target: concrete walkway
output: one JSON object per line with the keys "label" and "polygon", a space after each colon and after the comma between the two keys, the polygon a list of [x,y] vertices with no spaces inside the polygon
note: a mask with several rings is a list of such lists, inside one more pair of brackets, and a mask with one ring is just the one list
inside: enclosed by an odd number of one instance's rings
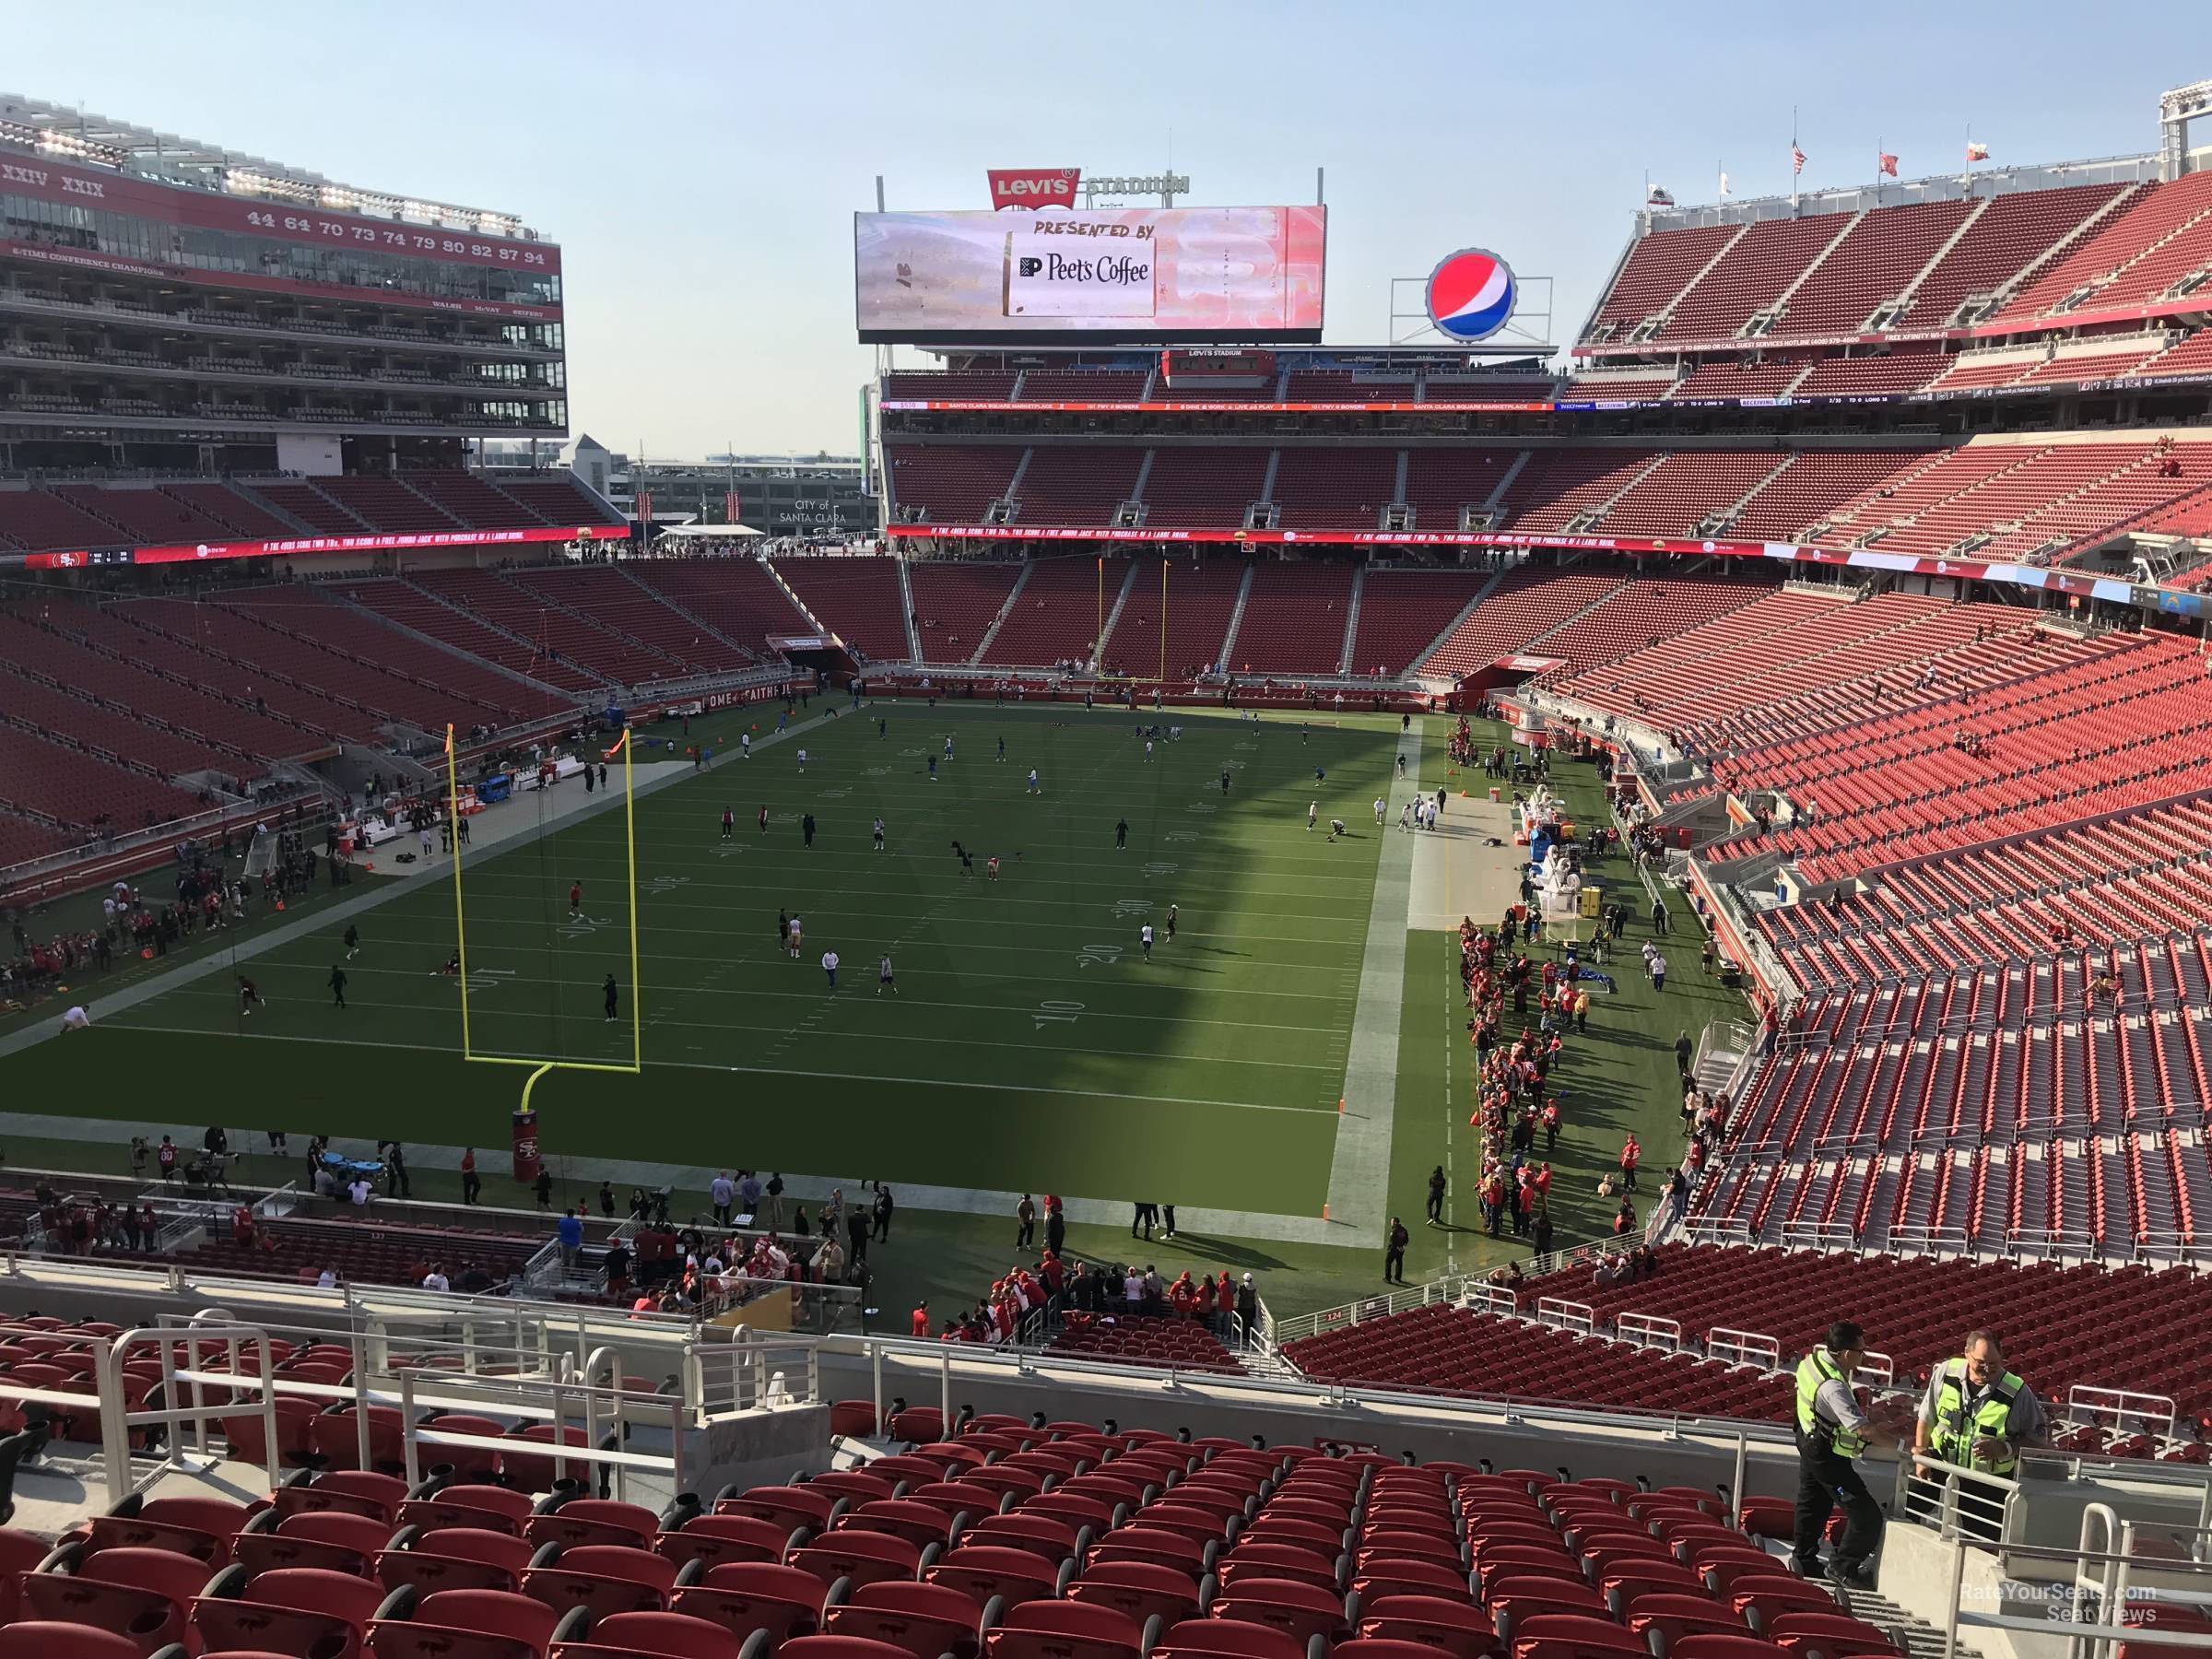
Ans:
{"label": "concrete walkway", "polygon": [[1330,1241],[1353,1246],[1382,1246],[1388,1219],[1390,1159],[1396,1103],[1396,1078],[1416,834],[1396,830],[1396,809],[1427,784],[1421,768],[1425,721],[1418,715],[1398,744],[1407,766],[1405,779],[1393,778],[1383,795],[1386,807],[1347,1065],[1335,1149],[1332,1163],[1327,1215]]}

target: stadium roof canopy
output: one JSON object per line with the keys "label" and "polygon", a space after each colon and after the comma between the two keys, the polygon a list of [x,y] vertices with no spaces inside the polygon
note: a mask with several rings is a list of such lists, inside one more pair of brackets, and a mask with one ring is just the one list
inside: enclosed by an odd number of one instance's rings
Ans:
{"label": "stadium roof canopy", "polygon": [[0,144],[20,145],[59,160],[89,163],[142,177],[228,194],[264,197],[338,211],[524,240],[542,240],[539,233],[511,214],[426,200],[335,182],[317,173],[216,146],[14,93],[0,91]]}

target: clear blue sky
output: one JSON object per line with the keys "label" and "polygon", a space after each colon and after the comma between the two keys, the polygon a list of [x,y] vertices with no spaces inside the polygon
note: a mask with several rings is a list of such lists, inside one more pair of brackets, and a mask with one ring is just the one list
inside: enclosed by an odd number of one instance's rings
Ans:
{"label": "clear blue sky", "polygon": [[1158,171],[1171,154],[1203,204],[1306,202],[1324,166],[1331,208],[1328,342],[1355,346],[1386,339],[1389,283],[1469,242],[1497,248],[1522,274],[1557,276],[1555,340],[1571,336],[1629,232],[1646,171],[1685,203],[1712,199],[1719,162],[1740,196],[1786,191],[1793,103],[1812,187],[1869,180],[1877,141],[1900,156],[1905,176],[1957,169],[1970,125],[2002,164],[2151,150],[2159,91],[2212,74],[2212,4],[2150,0],[2111,18],[2045,1],[1939,13],[1881,6],[1385,4],[966,6],[467,4],[111,6],[99,11],[9,4],[4,87],[306,167],[352,183],[515,212],[564,244],[573,429],[653,454],[855,448],[857,393],[873,362],[853,335],[850,218],[882,173],[895,208],[982,207],[985,168],[1078,165],[1095,173]]}

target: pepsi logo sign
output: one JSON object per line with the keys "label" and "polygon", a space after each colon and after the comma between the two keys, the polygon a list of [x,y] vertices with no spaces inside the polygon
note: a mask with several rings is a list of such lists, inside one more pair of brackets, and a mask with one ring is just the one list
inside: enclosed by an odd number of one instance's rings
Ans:
{"label": "pepsi logo sign", "polygon": [[1487,338],[1500,330],[1511,317],[1517,297],[1517,284],[1506,261],[1488,250],[1468,247],[1445,257],[1430,275],[1426,290],[1427,311],[1431,324],[1442,334],[1454,340],[1472,342]]}

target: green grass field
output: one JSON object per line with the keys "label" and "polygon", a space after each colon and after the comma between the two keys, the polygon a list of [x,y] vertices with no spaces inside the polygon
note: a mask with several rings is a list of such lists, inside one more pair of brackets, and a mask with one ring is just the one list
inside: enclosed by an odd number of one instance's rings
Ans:
{"label": "green grass field", "polygon": [[[1269,1292],[1277,1311],[1337,1301],[1380,1276],[1373,1254],[1306,1241],[1254,1249],[1273,1217],[1314,1221],[1326,1199],[1381,842],[1369,803],[1409,793],[1393,778],[1396,719],[1146,715],[1183,729],[1147,758],[1127,714],[1077,708],[874,705],[640,795],[635,810],[641,984],[630,982],[624,818],[618,805],[472,855],[464,875],[473,1043],[478,1053],[627,1063],[633,998],[643,1010],[643,1075],[556,1071],[536,1087],[542,1137],[559,1171],[582,1181],[594,1158],[754,1167],[821,1177],[1244,1211],[1241,1237],[1190,1241],[1188,1258],[1297,1271],[1298,1293]],[[341,1011],[326,987],[344,924],[335,918],[251,963],[269,1007],[241,1019],[227,966],[98,1021],[87,1036],[40,1042],[0,1059],[0,1093],[24,1109],[123,1119],[272,1124],[447,1146],[502,1147],[524,1072],[463,1061],[458,985],[437,971],[454,942],[453,891],[443,861],[354,920],[363,938]],[[1741,1008],[1698,971],[1694,937],[1677,937],[1665,1009],[1629,967],[1561,1076],[1571,1127],[1559,1151],[1559,1242],[1600,1230],[1594,1180],[1635,1125],[1656,1169],[1674,1149],[1674,1031]],[[1418,1224],[1428,1168],[1447,1160],[1465,1185],[1453,1208],[1473,1218],[1469,1063],[1449,935],[1407,934],[1389,1182],[1392,1206]],[[936,1241],[923,1284],[973,1294],[970,1265],[1003,1267],[1010,1223],[948,1213],[907,1223]],[[1410,1273],[1471,1267],[1511,1250],[1456,1230],[1418,1237]],[[1586,818],[1595,816],[1595,777],[1574,768],[1561,784]],[[1430,722],[1422,782],[1445,784],[1441,722]],[[801,959],[777,950],[778,911],[805,918]],[[1305,827],[1314,799],[1352,830],[1339,842]],[[609,971],[620,982],[622,1018],[605,1021],[599,987]],[[311,916],[363,893],[360,882],[292,911]],[[876,994],[877,959],[895,960],[899,995]],[[818,960],[827,947],[842,958],[834,994]],[[1149,963],[1137,944],[1147,920],[1159,936]],[[882,816],[888,851],[871,851],[870,824]],[[720,719],[731,748],[744,714]],[[976,859],[963,876],[953,840]]]}

